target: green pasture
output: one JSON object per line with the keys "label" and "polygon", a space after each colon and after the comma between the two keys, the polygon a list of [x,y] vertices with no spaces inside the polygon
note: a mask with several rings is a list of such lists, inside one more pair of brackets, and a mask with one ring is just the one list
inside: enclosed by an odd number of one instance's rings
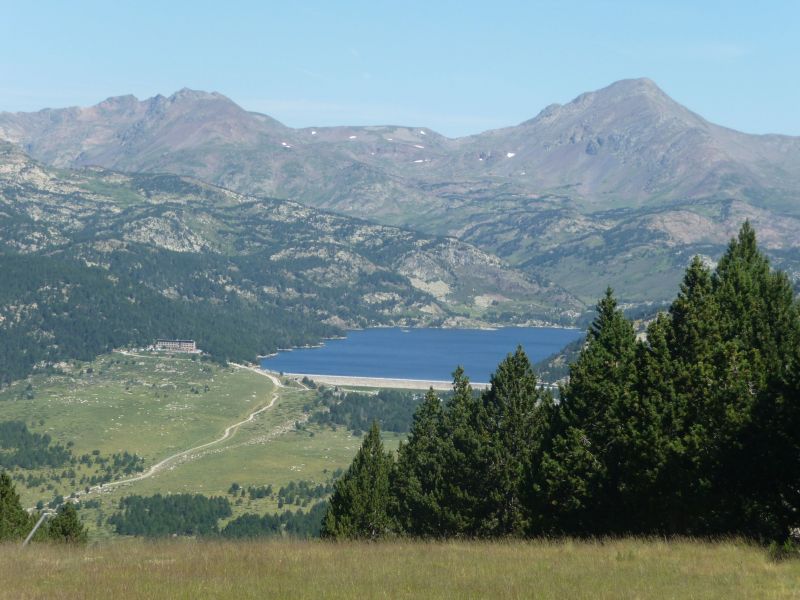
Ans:
{"label": "green pasture", "polygon": [[[307,425],[308,410],[316,392],[291,383],[277,390],[269,378],[252,371],[231,366],[225,367],[183,355],[111,353],[88,363],[62,364],[62,374],[32,377],[0,392],[0,421],[23,420],[33,432],[50,434],[54,441],[73,444],[71,450],[76,457],[98,451],[105,456],[125,451],[143,456],[145,469],[170,456],[219,438],[228,426],[245,419],[254,411],[269,404],[276,391],[278,395],[274,405],[238,428],[228,439],[176,459],[147,479],[93,492],[83,499],[100,500],[101,508],[83,508],[80,512],[94,540],[112,536],[104,520],[115,511],[120,498],[127,495],[190,493],[225,496],[234,481],[243,487],[272,485],[274,492],[292,481],[306,480],[316,484],[329,482],[335,470],[347,467],[362,441],[342,427]],[[62,469],[17,470],[26,475],[30,472],[48,477],[47,483],[30,488],[18,481],[16,485],[25,506],[32,506],[38,501],[48,502],[58,494],[66,496],[85,487],[77,479],[97,473],[96,467],[75,466],[76,480],[60,476]],[[266,513],[279,510],[276,497],[250,500],[247,495],[242,499],[229,496],[236,516],[244,512]],[[396,448],[402,436],[387,432],[384,436],[387,448]]]}

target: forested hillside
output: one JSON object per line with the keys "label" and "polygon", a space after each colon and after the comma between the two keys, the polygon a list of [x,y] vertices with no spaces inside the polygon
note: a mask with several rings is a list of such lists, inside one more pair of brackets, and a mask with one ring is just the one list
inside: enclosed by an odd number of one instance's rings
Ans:
{"label": "forested hillside", "polygon": [[220,360],[250,360],[261,352],[273,350],[282,345],[300,344],[339,332],[335,327],[315,322],[276,306],[255,306],[233,297],[223,304],[215,304],[211,298],[190,303],[166,297],[123,273],[115,277],[103,269],[70,259],[36,255],[0,254],[0,277],[4,282],[0,292],[0,383],[6,383],[22,377],[37,367],[44,368],[67,359],[91,360],[95,356],[123,346],[145,346],[160,337],[193,337],[199,346]]}
{"label": "forested hillside", "polygon": [[584,536],[648,535],[739,536],[765,541],[786,541],[800,523],[800,461],[800,308],[786,274],[774,271],[757,247],[754,230],[746,223],[712,272],[699,258],[691,263],[671,307],[650,324],[644,338],[637,339],[632,322],[625,318],[610,289],[599,303],[584,346],[570,370],[557,402],[541,388],[522,348],[498,365],[489,389],[476,398],[463,371],[455,371],[453,396],[443,404],[432,389],[416,412],[409,437],[395,456],[384,451],[376,423],[348,471],[336,484],[322,534],[335,538],[375,538],[393,535],[429,537]]}
{"label": "forested hillside", "polygon": [[511,268],[495,257],[450,238],[434,238],[309,209],[293,202],[243,196],[192,180],[171,175],[123,175],[102,170],[64,171],[45,168],[8,144],[0,146],[0,274],[4,283],[0,296],[0,381],[10,381],[31,371],[70,358],[86,359],[115,347],[147,343],[158,337],[192,338],[219,360],[250,360],[279,348],[316,342],[347,327],[488,322],[571,321],[583,305],[554,284],[542,283]]}

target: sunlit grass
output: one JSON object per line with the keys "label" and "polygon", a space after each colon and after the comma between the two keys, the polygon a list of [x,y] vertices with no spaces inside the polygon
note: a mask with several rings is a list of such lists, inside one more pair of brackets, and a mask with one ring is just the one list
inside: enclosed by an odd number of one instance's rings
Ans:
{"label": "sunlit grass", "polygon": [[[338,468],[347,468],[361,441],[343,427],[310,426],[297,430],[294,424],[309,418],[304,408],[313,398],[314,392],[292,385],[276,389],[268,378],[245,369],[224,368],[185,356],[147,355],[134,357],[114,352],[89,363],[69,364],[64,374],[32,377],[33,399],[24,399],[28,382],[19,382],[0,393],[0,420],[22,420],[34,431],[48,434],[63,444],[73,442],[75,456],[98,449],[105,455],[125,451],[145,457],[145,468],[170,455],[218,438],[224,429],[270,401],[276,391],[279,396],[273,407],[239,428],[229,439],[182,457],[147,479],[93,493],[86,499],[100,500],[100,507],[83,507],[79,513],[93,541],[113,537],[105,519],[116,511],[120,497],[135,494],[201,493],[209,496],[224,495],[232,501],[234,517],[245,512],[264,514],[279,510],[277,497],[257,499],[229,497],[226,492],[234,481],[245,487],[271,485],[275,491],[292,481],[304,480],[325,485]],[[57,494],[65,495],[84,487],[77,479],[74,485],[67,479],[48,478],[61,472],[62,468],[29,471],[48,475],[47,484],[30,488],[18,481],[17,488],[24,506],[32,506],[39,500],[48,502]],[[388,432],[383,434],[388,448],[396,448],[402,436]],[[77,477],[94,474],[98,470],[77,465]]]}
{"label": "sunlit grass", "polygon": [[[27,382],[18,382],[0,394],[0,420],[23,420],[33,431],[50,434],[55,441],[74,444],[72,451],[77,456],[98,450],[105,456],[124,451],[144,457],[146,468],[169,455],[218,438],[227,426],[244,418],[252,411],[270,401],[274,387],[270,380],[253,372],[191,360],[187,357],[151,356],[131,357],[115,353],[71,369],[63,375],[37,376],[30,379],[34,394],[32,399],[22,398]],[[38,500],[48,501],[57,493],[67,495],[83,484],[73,485],[65,479],[55,481],[47,480],[53,489],[17,487],[24,503],[31,506]],[[77,465],[78,476],[95,474],[96,470]],[[49,474],[46,468],[30,472]]]}
{"label": "sunlit grass", "polygon": [[34,545],[24,550],[12,545],[0,546],[0,597],[5,598],[257,598],[541,598],[545,599],[692,598],[800,598],[800,561],[772,562],[763,549],[734,541],[714,543],[687,541],[626,540],[602,542],[545,541],[484,543],[480,542],[424,543],[406,542],[336,544],[286,541],[235,543],[231,542],[176,540],[151,543],[133,539],[82,548]]}

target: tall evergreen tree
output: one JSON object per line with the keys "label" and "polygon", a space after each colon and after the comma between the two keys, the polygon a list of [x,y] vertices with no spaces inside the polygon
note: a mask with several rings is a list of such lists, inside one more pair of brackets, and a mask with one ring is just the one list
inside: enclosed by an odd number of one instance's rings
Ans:
{"label": "tall evergreen tree", "polygon": [[542,459],[537,485],[542,490],[547,509],[536,529],[561,531],[581,535],[604,531],[614,531],[620,527],[619,499],[621,472],[619,457],[614,455],[615,443],[622,435],[624,427],[623,416],[636,401],[636,340],[633,327],[618,308],[612,290],[608,289],[597,308],[597,315],[588,331],[586,344],[577,361],[571,366],[568,384],[562,389],[554,436]]}
{"label": "tall evergreen tree", "polygon": [[628,425],[637,428],[641,435],[636,437],[640,442],[629,448],[627,463],[621,468],[629,474],[626,506],[621,508],[629,516],[630,532],[664,533],[671,531],[670,523],[672,519],[670,509],[675,503],[673,498],[683,492],[675,487],[675,474],[669,471],[669,457],[673,451],[672,445],[682,431],[683,415],[677,403],[674,383],[675,365],[669,346],[671,318],[660,312],[656,319],[648,326],[646,340],[638,344],[636,364],[637,376],[637,392],[640,410],[639,419],[630,420]]}
{"label": "tall evergreen tree", "polygon": [[518,347],[515,353],[507,356],[498,366],[491,378],[489,389],[482,395],[478,415],[478,424],[481,441],[480,466],[486,483],[483,491],[479,530],[481,535],[494,536],[520,536],[527,530],[529,522],[528,510],[524,502],[530,484],[531,462],[534,455],[538,452],[545,421],[542,404],[542,394],[537,387],[537,380],[529,360],[522,348]]}
{"label": "tall evergreen tree", "polygon": [[[785,467],[773,456],[781,425],[771,421],[785,403],[778,401],[797,336],[797,309],[787,277],[771,271],[768,260],[759,252],[753,228],[746,222],[722,258],[713,276],[697,257],[686,272],[679,296],[671,307],[670,352],[675,360],[675,412],[680,415],[680,433],[673,439],[667,472],[674,490],[668,510],[672,530],[681,533],[715,534],[736,533],[759,536],[776,527],[773,517],[784,500],[773,493]],[[790,441],[786,452],[776,451],[785,458],[792,455]]]}
{"label": "tall evergreen tree", "polygon": [[4,470],[0,475],[0,542],[8,540],[20,539],[26,536],[33,525],[32,519],[22,506],[11,477]]}
{"label": "tall evergreen tree", "polygon": [[440,399],[431,387],[415,412],[407,442],[399,447],[395,467],[392,472],[391,482],[392,512],[400,530],[409,535],[424,537],[436,537],[442,535],[444,529],[442,507],[444,492],[443,434],[444,414]]}
{"label": "tall evergreen tree", "polygon": [[377,421],[372,426],[365,438],[350,467],[343,477],[336,482],[328,510],[325,516],[321,533],[322,537],[334,539],[377,539],[388,535],[393,528],[389,512],[389,478],[393,460],[390,454],[385,453]]}
{"label": "tall evergreen tree", "polygon": [[668,455],[664,483],[675,491],[664,490],[670,500],[665,513],[665,530],[674,533],[700,533],[710,527],[703,516],[712,503],[711,474],[717,454],[711,443],[720,404],[718,400],[720,368],[724,366],[718,304],[714,293],[711,273],[699,257],[695,257],[687,269],[677,297],[670,308],[670,327],[667,332],[668,352],[673,362],[672,388],[675,395],[672,410],[674,429],[668,445]]}
{"label": "tall evergreen tree", "polygon": [[747,221],[720,261],[714,279],[724,339],[746,369],[746,378],[736,394],[729,398],[726,408],[732,442],[726,448],[717,482],[728,502],[726,520],[749,535],[773,538],[788,535],[789,526],[796,526],[800,506],[796,485],[785,483],[800,478],[798,467],[800,444],[797,415],[797,408],[800,398],[791,383],[800,341],[800,317],[791,284],[785,274],[771,271],[768,259],[758,250],[755,232]]}
{"label": "tall evergreen tree", "polygon": [[447,402],[444,418],[442,454],[443,473],[442,518],[442,534],[448,536],[473,536],[477,534],[480,520],[479,511],[483,496],[483,487],[485,474],[481,471],[480,463],[481,441],[477,424],[478,404],[469,381],[460,365],[453,373],[453,394]]}

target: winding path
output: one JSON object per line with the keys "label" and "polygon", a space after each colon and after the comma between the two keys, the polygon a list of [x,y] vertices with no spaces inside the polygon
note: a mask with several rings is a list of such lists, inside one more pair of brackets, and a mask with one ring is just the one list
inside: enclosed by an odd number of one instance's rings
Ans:
{"label": "winding path", "polygon": [[[100,492],[116,487],[140,481],[151,477],[161,471],[172,463],[190,454],[220,443],[231,437],[240,426],[253,421],[261,413],[273,407],[279,396],[279,389],[285,387],[281,381],[273,375],[258,368],[234,363],[228,363],[236,368],[250,371],[269,378],[276,387],[269,404],[255,410],[244,419],[227,427],[220,437],[211,441],[176,453],[153,465],[143,473],[135,476],[91,487],[88,492],[84,490],[76,492],[73,497],[87,496],[93,493]],[[123,352],[128,355],[138,356],[132,353]]]}

